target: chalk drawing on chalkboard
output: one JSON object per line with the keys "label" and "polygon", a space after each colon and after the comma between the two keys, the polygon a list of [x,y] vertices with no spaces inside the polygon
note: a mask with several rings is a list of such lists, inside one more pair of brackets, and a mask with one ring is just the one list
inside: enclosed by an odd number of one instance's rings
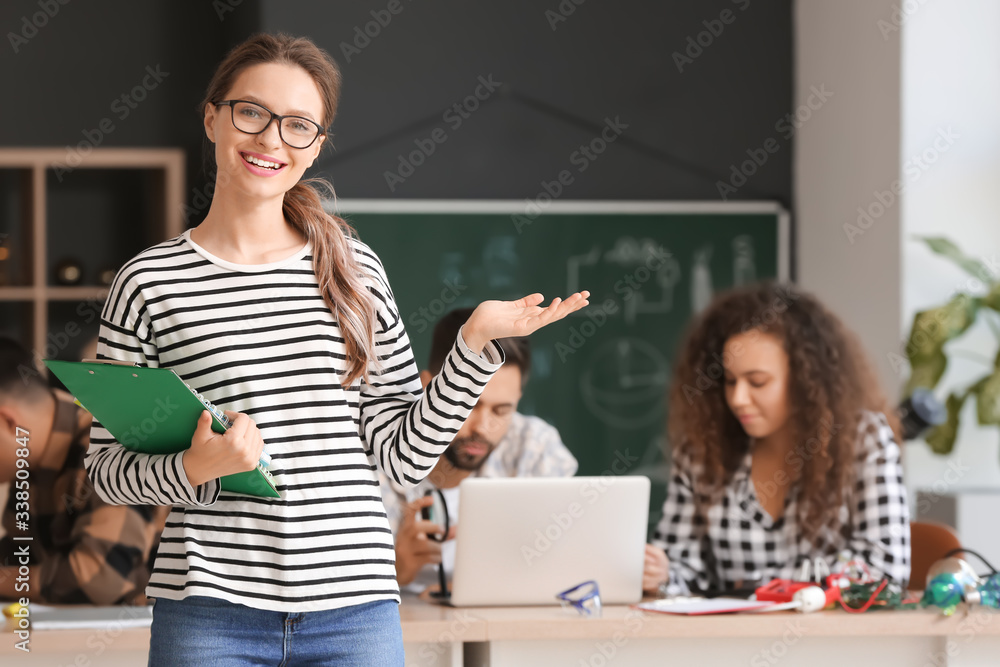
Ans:
{"label": "chalk drawing on chalkboard", "polygon": [[544,379],[552,376],[553,364],[551,350],[547,348],[532,348],[531,373],[532,377],[536,379]]}
{"label": "chalk drawing on chalkboard", "polygon": [[442,255],[439,273],[439,278],[442,283],[463,284],[465,277],[462,270],[464,262],[464,254],[460,252],[447,252]]}
{"label": "chalk drawing on chalkboard", "polygon": [[584,254],[580,255],[572,255],[567,260],[567,294],[573,294],[581,290],[580,270],[581,266],[593,266],[597,265],[600,259],[600,247],[594,246],[591,250]]}
{"label": "chalk drawing on chalkboard", "polygon": [[598,419],[611,426],[627,429],[639,428],[663,417],[664,392],[669,374],[669,364],[665,356],[653,346],[640,338],[624,337],[606,343],[596,351],[581,375],[581,392],[585,404]]}
{"label": "chalk drawing on chalkboard", "polygon": [[[674,292],[681,279],[681,271],[679,263],[663,246],[650,245],[645,258],[626,279],[626,284],[635,287],[625,292],[623,313],[626,324],[631,325],[635,323],[638,314],[663,314],[671,312],[674,306]],[[616,282],[615,292],[623,293]]]}
{"label": "chalk drawing on chalkboard", "polygon": [[632,237],[626,236],[617,239],[613,248],[604,254],[604,261],[610,263],[615,263],[625,266],[639,265],[654,260],[663,253],[663,248],[651,239],[645,237],[641,242]]}
{"label": "chalk drawing on chalkboard", "polygon": [[654,483],[659,482],[666,484],[669,479],[669,465],[664,454],[665,450],[665,436],[661,433],[651,437],[634,467],[628,473],[648,476]]}
{"label": "chalk drawing on chalkboard", "polygon": [[713,291],[711,269],[711,260],[713,248],[710,244],[702,247],[695,252],[692,266],[691,289],[692,312],[698,313],[708,306],[712,299]]}
{"label": "chalk drawing on chalkboard", "polygon": [[666,451],[666,439],[661,432],[645,440],[628,438],[621,441],[630,447],[638,445],[640,449],[638,457],[628,448],[617,448],[623,455],[615,454],[615,458],[623,458],[627,461],[628,469],[626,474],[633,475],[640,475],[648,477],[654,485],[658,484],[664,487],[668,484],[670,477],[670,464]]}
{"label": "chalk drawing on chalkboard", "polygon": [[752,285],[756,280],[755,251],[752,237],[748,235],[741,235],[732,240],[734,286]]}
{"label": "chalk drawing on chalkboard", "polygon": [[488,284],[490,288],[506,288],[514,284],[518,266],[518,257],[516,249],[516,240],[508,235],[499,237],[491,237],[487,240],[483,252],[483,261],[488,278]]}
{"label": "chalk drawing on chalkboard", "polygon": [[[666,438],[660,433],[648,439],[644,449],[640,453],[639,461],[626,474],[635,475],[641,475],[649,478],[654,487],[666,489],[670,479],[670,463],[667,455]],[[659,501],[651,505],[648,527],[651,532],[658,526],[662,517],[662,505]],[[626,448],[626,457],[630,454]]]}
{"label": "chalk drawing on chalkboard", "polygon": [[[620,298],[623,305],[622,311],[626,324],[633,325],[639,314],[660,314],[672,312],[674,305],[674,291],[681,279],[680,265],[667,249],[648,238],[640,240],[628,236],[618,238],[611,249],[601,254],[601,248],[596,246],[586,253],[569,257],[567,261],[567,293],[574,293],[583,287],[584,280],[581,276],[585,267],[595,275],[602,261],[606,265],[616,265],[624,269],[624,273],[620,274],[610,281],[601,281],[612,287],[616,299]],[[582,316],[587,314],[579,310],[575,315]]]}

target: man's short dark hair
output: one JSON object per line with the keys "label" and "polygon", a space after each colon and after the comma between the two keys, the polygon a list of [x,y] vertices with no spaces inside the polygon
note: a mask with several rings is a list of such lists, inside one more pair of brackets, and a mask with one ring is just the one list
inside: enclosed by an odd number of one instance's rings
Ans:
{"label": "man's short dark hair", "polygon": [[15,340],[8,337],[0,337],[0,394],[18,395],[40,389],[48,390],[48,384],[44,375],[39,372],[34,360],[32,353]]}
{"label": "man's short dark hair", "polygon": [[[459,330],[472,314],[474,308],[460,308],[451,311],[443,316],[434,327],[428,370],[436,375],[441,369],[447,355],[456,341]],[[530,374],[531,364],[531,352],[529,339],[525,337],[509,337],[497,340],[503,350],[506,358],[505,364],[512,364],[520,369],[522,388],[526,383]]]}

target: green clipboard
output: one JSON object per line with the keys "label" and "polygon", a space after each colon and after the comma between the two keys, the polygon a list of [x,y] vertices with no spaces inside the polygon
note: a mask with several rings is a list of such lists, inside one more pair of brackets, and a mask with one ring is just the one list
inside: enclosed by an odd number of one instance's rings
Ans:
{"label": "green clipboard", "polygon": [[[147,454],[171,454],[187,449],[201,413],[207,409],[213,414],[212,429],[222,434],[230,425],[223,412],[197,394],[172,369],[143,367],[116,362],[79,362],[44,360],[45,365],[59,378],[80,404],[94,416],[126,449]],[[280,497],[269,472],[260,463],[255,469],[222,477],[221,490],[263,497]]]}

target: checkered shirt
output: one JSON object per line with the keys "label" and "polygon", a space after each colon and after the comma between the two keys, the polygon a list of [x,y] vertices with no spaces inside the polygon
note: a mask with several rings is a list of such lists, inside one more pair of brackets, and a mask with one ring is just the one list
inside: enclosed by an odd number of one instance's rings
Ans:
{"label": "checkered shirt", "polygon": [[750,476],[752,454],[748,451],[721,498],[707,508],[706,517],[697,516],[692,485],[692,464],[686,457],[675,457],[662,518],[652,543],[665,550],[669,560],[670,587],[675,591],[730,589],[764,584],[774,578],[794,578],[803,561],[820,557],[833,569],[840,555],[863,558],[872,575],[905,585],[910,576],[910,546],[909,513],[900,460],[901,450],[883,414],[866,412],[859,423],[853,488],[845,495],[840,511],[842,529],[821,528],[812,544],[802,538],[798,522],[797,502],[798,488],[794,483],[786,495],[783,515],[776,521],[761,507]]}
{"label": "checkered shirt", "polygon": [[[41,459],[31,464],[28,490],[29,514],[26,532],[17,522],[17,490],[13,482],[2,516],[5,535],[0,541],[0,565],[18,565],[17,548],[30,543],[31,564],[38,566],[38,576],[30,578],[28,596],[34,602],[105,605],[145,601],[144,590],[150,574],[149,558],[158,542],[168,507],[109,505],[99,498],[87,476],[84,460],[89,444],[92,416],[74,403],[68,394],[55,392],[56,406],[52,432]],[[12,540],[16,536],[33,538],[30,542]]]}

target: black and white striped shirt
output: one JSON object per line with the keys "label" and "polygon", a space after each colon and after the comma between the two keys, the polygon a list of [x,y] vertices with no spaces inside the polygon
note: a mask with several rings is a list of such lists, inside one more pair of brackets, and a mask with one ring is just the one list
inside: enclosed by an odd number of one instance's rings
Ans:
{"label": "black and white striped shirt", "polygon": [[308,245],[282,261],[261,265],[237,265],[217,258],[192,242],[188,232],[140,253],[119,271],[103,310],[98,356],[172,369],[219,408],[246,413],[255,421],[273,459],[272,470],[281,498],[272,500],[220,491],[218,479],[192,489],[185,475],[180,455],[145,455],[127,451],[95,421],[86,466],[100,496],[110,503],[172,505],[146,594],[175,600],[191,595],[209,595],[256,608],[290,612],[316,611],[399,597],[395,576],[393,540],[380,496],[377,465],[395,480],[413,485],[427,475],[462,424],[504,356],[494,341],[481,356],[470,352],[460,335],[441,372],[423,393],[404,326],[380,261],[365,244],[354,242],[355,255],[377,304],[377,351],[383,370],[346,388],[339,384],[345,368],[345,345],[336,321],[319,292]]}

